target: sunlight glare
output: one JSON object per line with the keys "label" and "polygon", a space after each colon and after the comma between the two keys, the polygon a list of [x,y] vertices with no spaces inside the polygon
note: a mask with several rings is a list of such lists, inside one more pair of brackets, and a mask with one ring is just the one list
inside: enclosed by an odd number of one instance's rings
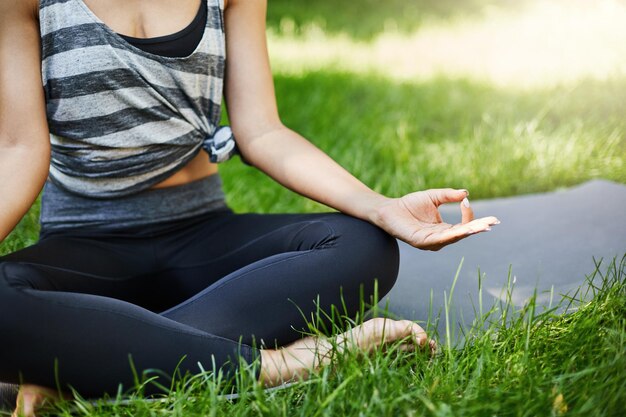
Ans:
{"label": "sunlight glare", "polygon": [[302,37],[285,37],[269,32],[271,58],[276,73],[297,74],[318,70],[334,70],[358,73],[374,73],[397,80],[421,80],[440,75],[478,79],[505,86],[532,87],[567,83],[583,78],[604,79],[611,76],[626,74],[626,0],[544,0],[531,2],[528,6],[513,10],[491,8],[479,19],[427,24],[410,35],[388,30],[370,42],[356,41],[346,35],[327,35],[321,29],[311,26]]}

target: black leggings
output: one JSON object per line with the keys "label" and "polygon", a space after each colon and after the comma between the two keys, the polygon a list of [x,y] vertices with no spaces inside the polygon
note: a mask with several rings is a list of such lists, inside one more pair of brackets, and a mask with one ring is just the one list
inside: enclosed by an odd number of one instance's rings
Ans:
{"label": "black leggings", "polygon": [[258,358],[258,351],[251,345],[272,347],[289,343],[299,338],[319,309],[330,314],[331,304],[353,316],[359,310],[361,293],[367,303],[373,293],[376,279],[380,296],[386,294],[395,282],[399,259],[396,240],[366,222],[337,213],[268,215],[236,214],[225,211],[157,225],[102,232],[85,230],[53,234],[42,238],[38,244],[0,258],[0,381],[56,387],[56,377],[64,390],[69,385],[86,397],[116,392],[120,383],[125,389],[134,386],[129,357],[138,370],[157,369],[171,376],[177,367],[182,374],[200,372],[199,362],[205,370],[214,369],[212,363],[231,374],[242,358],[249,363]]}

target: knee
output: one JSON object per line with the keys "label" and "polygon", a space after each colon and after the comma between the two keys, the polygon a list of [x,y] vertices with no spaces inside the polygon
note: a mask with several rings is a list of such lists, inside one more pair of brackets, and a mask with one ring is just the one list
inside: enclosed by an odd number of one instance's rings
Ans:
{"label": "knee", "polygon": [[399,267],[399,250],[397,240],[379,228],[368,223],[371,230],[372,237],[368,240],[367,260],[372,264],[371,268],[379,272],[374,278],[377,282],[379,296],[381,297],[389,292],[395,283],[398,275]]}
{"label": "knee", "polygon": [[377,290],[380,297],[388,293],[396,282],[399,268],[399,250],[397,240],[379,228],[365,221],[343,215],[343,224],[339,233],[345,244],[350,246],[349,256],[353,257],[352,261],[358,264],[358,269],[362,272],[361,277],[366,280],[365,284],[372,289],[375,281],[377,285]]}

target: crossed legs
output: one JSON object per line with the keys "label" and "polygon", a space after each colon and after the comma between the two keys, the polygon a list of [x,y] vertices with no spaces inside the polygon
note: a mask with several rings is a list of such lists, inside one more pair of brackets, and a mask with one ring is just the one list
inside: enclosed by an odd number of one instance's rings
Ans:
{"label": "crossed legs", "polygon": [[226,212],[149,227],[104,232],[84,231],[48,236],[35,245],[0,259],[0,330],[7,341],[0,346],[0,380],[54,387],[57,377],[63,387],[70,385],[85,396],[99,396],[106,392],[116,392],[120,383],[127,388],[133,384],[129,355],[138,369],[158,369],[171,374],[177,366],[181,372],[198,372],[197,362],[209,370],[213,361],[227,373],[236,369],[240,358],[250,363],[259,357],[259,350],[251,345],[272,347],[285,345],[302,337],[300,333],[319,309],[328,313],[333,304],[350,315],[359,310],[361,295],[368,302],[377,280],[379,295],[384,295],[394,283],[398,266],[398,253],[395,240],[368,223],[339,214],[291,215],[237,215]]}

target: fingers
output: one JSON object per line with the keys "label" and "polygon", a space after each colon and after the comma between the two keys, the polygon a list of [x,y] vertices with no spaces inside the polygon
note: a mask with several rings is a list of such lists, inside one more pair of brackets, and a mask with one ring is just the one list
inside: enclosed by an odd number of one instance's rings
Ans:
{"label": "fingers", "polygon": [[463,225],[456,226],[469,234],[482,232],[485,231],[490,231],[492,226],[500,224],[499,219],[494,216],[485,217],[473,220]]}
{"label": "fingers", "polygon": [[459,240],[470,235],[485,232],[491,231],[491,227],[501,223],[496,217],[490,216],[469,221],[463,224],[457,225],[442,232],[440,238],[440,243],[445,243],[455,239]]}
{"label": "fingers", "polygon": [[462,222],[460,223],[464,224],[468,223],[473,220],[474,220],[474,214],[468,199],[465,197],[460,204],[462,216]]}
{"label": "fingers", "polygon": [[419,248],[429,250],[438,250],[445,246],[463,239],[471,235],[492,230],[491,226],[499,224],[501,222],[495,217],[491,216],[469,221],[463,224],[458,224],[454,226],[446,225],[440,225],[436,231],[432,231],[420,244]]}
{"label": "fingers", "polygon": [[442,204],[456,202],[460,202],[469,195],[468,191],[463,189],[460,190],[448,188],[443,189],[433,189],[427,190],[427,192],[434,203],[438,206]]}
{"label": "fingers", "polygon": [[449,188],[447,189],[436,189],[428,190],[430,196],[437,206],[446,203],[462,201],[460,205],[462,214],[462,224],[464,224],[474,220],[474,214],[468,199],[469,194],[467,190],[458,190]]}

